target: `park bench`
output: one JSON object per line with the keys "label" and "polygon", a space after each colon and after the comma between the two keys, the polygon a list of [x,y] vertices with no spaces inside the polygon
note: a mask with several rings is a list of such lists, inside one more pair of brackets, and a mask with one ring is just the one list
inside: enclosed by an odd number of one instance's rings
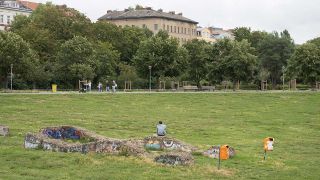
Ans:
{"label": "park bench", "polygon": [[215,90],[215,86],[202,86],[202,88],[200,88],[204,91],[214,91]]}
{"label": "park bench", "polygon": [[183,86],[183,90],[186,91],[197,91],[198,89],[198,87],[196,86]]}

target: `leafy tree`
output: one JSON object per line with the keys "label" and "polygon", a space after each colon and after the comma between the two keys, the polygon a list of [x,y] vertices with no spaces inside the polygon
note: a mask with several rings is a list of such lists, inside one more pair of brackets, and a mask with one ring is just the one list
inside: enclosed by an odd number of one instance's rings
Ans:
{"label": "leafy tree", "polygon": [[315,44],[316,46],[320,47],[320,37],[313,39],[307,42]]}
{"label": "leafy tree", "polygon": [[134,58],[134,64],[137,70],[138,74],[142,77],[149,77],[149,70],[148,66],[152,66],[152,77],[157,79],[161,77],[173,77],[178,76],[185,70],[185,66],[187,62],[188,56],[187,50],[184,48],[179,46],[179,42],[173,38],[169,38],[168,34],[164,31],[160,31],[157,35],[153,37],[142,42],[141,43],[137,52]]}
{"label": "leafy tree", "polygon": [[94,54],[94,58],[97,62],[96,67],[96,73],[97,77],[96,78],[97,80],[101,78],[107,79],[107,77],[110,77],[115,75],[115,72],[120,59],[120,55],[118,51],[114,50],[114,48],[110,43],[104,42],[98,42],[97,45],[94,46],[95,51]]}
{"label": "leafy tree", "polygon": [[293,55],[290,59],[288,63],[288,72],[291,77],[296,78],[301,78],[305,83],[309,83],[312,87],[314,86],[316,81],[320,81],[320,47],[313,43],[309,42],[305,44],[304,44],[296,49],[295,53]]}
{"label": "leafy tree", "polygon": [[104,42],[108,42],[112,44],[115,49],[119,52],[120,52],[120,60],[128,64],[132,64],[132,59],[135,54],[139,48],[140,42],[145,40],[153,35],[151,31],[145,28],[131,27],[127,26],[122,28],[110,23],[102,21],[99,21],[93,25],[94,39],[97,40]]}
{"label": "leafy tree", "polygon": [[221,80],[229,80],[233,82],[235,88],[236,83],[239,81],[243,81],[250,80],[253,76],[254,71],[256,67],[257,57],[251,54],[252,48],[246,39],[241,41],[242,42],[226,40],[222,40],[213,46],[213,58],[212,69],[209,73],[209,77],[216,79],[221,82]]}
{"label": "leafy tree", "polygon": [[191,41],[190,41],[185,44],[184,47],[188,50],[189,58],[187,70],[188,78],[196,82],[198,87],[202,87],[201,86],[200,82],[205,79],[206,79],[208,72],[208,63],[210,59],[211,47],[212,46],[204,41],[200,41],[196,39]]}
{"label": "leafy tree", "polygon": [[69,87],[73,84],[77,84],[77,80],[89,79],[93,79],[95,76],[97,62],[94,58],[94,48],[92,44],[85,38],[80,36],[76,36],[70,40],[65,42],[61,47],[57,57],[57,65],[56,74],[57,80]]}
{"label": "leafy tree", "polygon": [[270,76],[273,87],[274,88],[276,84],[280,81],[280,79],[282,72],[282,67],[287,65],[287,61],[291,56],[294,51],[294,43],[289,34],[288,31],[284,30],[280,35],[277,33],[268,34],[259,44],[257,48],[260,66],[261,69],[266,69],[269,73],[270,71]]}
{"label": "leafy tree", "polygon": [[251,28],[243,27],[238,27],[234,29],[233,32],[236,41],[240,41],[245,40],[245,39],[249,41],[251,38]]}
{"label": "leafy tree", "polygon": [[37,77],[43,75],[42,70],[39,64],[39,60],[34,52],[30,47],[30,45],[26,42],[18,35],[14,33],[10,32],[0,32],[0,78],[2,82],[6,82],[8,75],[10,72],[11,63],[14,67],[14,72],[15,78],[20,78],[24,83],[31,82],[35,82],[42,77]]}

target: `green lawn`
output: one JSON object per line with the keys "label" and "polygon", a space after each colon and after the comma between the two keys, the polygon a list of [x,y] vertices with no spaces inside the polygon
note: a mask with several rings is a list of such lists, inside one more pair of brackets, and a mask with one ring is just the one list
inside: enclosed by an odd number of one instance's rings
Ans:
{"label": "green lawn", "polygon": [[[0,137],[0,179],[165,179],[320,179],[320,93],[309,93],[184,93],[172,94],[168,93],[158,94],[64,94],[44,95],[38,94],[20,95],[0,94],[0,124],[9,125],[11,132],[11,137]],[[76,125],[106,136],[116,138],[141,138],[154,133],[156,122],[162,119],[168,126],[168,131],[171,136],[206,150],[210,145],[228,144],[236,149],[237,155],[232,159],[222,162],[222,170],[216,170],[217,160],[211,159],[197,155],[195,159],[195,165],[188,167],[173,167],[160,165],[146,160],[133,157],[114,156],[94,154],[85,155],[74,153],[57,153],[38,150],[27,150],[23,148],[24,135],[28,132],[38,132],[40,128],[48,126],[66,125]],[[269,153],[266,161],[263,161],[263,151],[262,140],[268,136],[274,137],[276,142],[273,152]]]}

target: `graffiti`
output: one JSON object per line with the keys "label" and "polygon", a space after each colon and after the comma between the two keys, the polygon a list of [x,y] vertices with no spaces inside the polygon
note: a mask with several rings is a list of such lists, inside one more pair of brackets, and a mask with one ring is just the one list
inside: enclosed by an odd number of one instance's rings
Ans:
{"label": "graffiti", "polygon": [[160,150],[161,148],[160,142],[156,140],[155,141],[151,140],[149,140],[145,145],[146,149],[156,150]]}
{"label": "graffiti", "polygon": [[71,139],[78,140],[85,136],[83,134],[80,130],[78,130],[72,127],[61,127],[59,128],[47,128],[42,131],[43,134],[51,138],[56,139]]}
{"label": "graffiti", "polygon": [[164,139],[163,143],[165,147],[166,148],[173,149],[177,149],[181,148],[181,145],[176,143],[172,140],[165,141]]}
{"label": "graffiti", "polygon": [[158,163],[166,164],[171,165],[187,165],[192,163],[193,161],[193,157],[188,153],[169,153],[167,154],[163,154],[159,156],[155,157],[154,161]]}
{"label": "graffiti", "polygon": [[219,146],[211,146],[208,150],[203,153],[205,155],[211,158],[219,158]]}
{"label": "graffiti", "polygon": [[[56,152],[77,152],[85,154],[90,152],[117,155],[121,155],[142,157],[154,160],[156,162],[172,165],[187,165],[193,163],[193,158],[191,153],[196,148],[181,142],[172,138],[152,136],[147,137],[143,139],[135,139],[125,140],[109,138],[84,129],[83,128],[68,126],[60,126],[58,127],[50,127],[42,129],[37,133],[27,133],[25,137],[24,147],[30,149],[41,149]],[[160,150],[160,152],[152,153],[147,149],[156,150]],[[81,138],[90,139],[90,141],[85,141]]]}

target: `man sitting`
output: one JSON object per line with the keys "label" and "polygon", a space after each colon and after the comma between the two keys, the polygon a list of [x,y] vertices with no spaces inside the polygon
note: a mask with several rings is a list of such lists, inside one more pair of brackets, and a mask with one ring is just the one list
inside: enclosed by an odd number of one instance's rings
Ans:
{"label": "man sitting", "polygon": [[157,126],[157,135],[160,136],[165,136],[166,134],[166,125],[161,122],[163,121],[159,121],[159,124]]}

